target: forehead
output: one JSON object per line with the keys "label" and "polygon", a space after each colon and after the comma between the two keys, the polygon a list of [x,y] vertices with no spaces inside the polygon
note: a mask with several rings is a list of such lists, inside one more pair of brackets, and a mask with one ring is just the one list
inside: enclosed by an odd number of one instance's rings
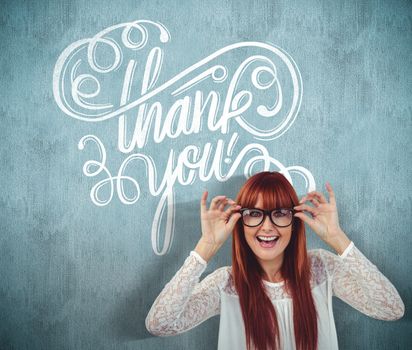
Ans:
{"label": "forehead", "polygon": [[264,206],[263,200],[263,196],[262,194],[258,194],[257,200],[256,201],[254,205],[256,206],[254,207],[263,208]]}
{"label": "forehead", "polygon": [[244,207],[257,207],[268,210],[276,208],[289,207],[294,201],[292,197],[294,196],[293,190],[287,184],[277,183],[273,181],[257,181],[246,187],[239,197],[239,203]]}
{"label": "forehead", "polygon": [[268,210],[271,209],[290,206],[290,198],[289,200],[285,198],[277,198],[275,199],[276,196],[270,196],[270,195],[264,199],[263,195],[262,193],[258,193],[256,201],[252,204],[254,207]]}

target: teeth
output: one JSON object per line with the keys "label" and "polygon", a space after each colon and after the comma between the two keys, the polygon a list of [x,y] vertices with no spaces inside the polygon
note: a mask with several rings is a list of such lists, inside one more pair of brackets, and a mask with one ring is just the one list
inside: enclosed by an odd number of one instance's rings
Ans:
{"label": "teeth", "polygon": [[277,236],[271,237],[256,236],[260,239],[266,241],[272,241],[280,237]]}

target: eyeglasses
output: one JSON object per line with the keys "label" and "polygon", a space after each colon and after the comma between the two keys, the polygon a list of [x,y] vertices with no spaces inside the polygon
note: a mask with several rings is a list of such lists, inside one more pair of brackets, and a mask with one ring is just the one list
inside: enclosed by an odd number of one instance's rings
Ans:
{"label": "eyeglasses", "polygon": [[291,225],[293,218],[293,214],[297,211],[292,208],[278,208],[271,210],[264,210],[256,208],[241,208],[240,211],[242,220],[244,224],[249,227],[255,227],[260,225],[264,220],[267,214],[271,221],[275,226],[282,227],[286,227]]}

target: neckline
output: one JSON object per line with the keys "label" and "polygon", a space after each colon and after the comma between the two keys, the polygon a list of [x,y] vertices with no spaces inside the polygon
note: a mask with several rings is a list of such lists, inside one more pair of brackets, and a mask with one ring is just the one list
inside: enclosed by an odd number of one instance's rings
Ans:
{"label": "neckline", "polygon": [[279,286],[284,285],[285,280],[284,282],[284,280],[280,282],[270,282],[263,279],[263,282],[268,285],[273,286]]}

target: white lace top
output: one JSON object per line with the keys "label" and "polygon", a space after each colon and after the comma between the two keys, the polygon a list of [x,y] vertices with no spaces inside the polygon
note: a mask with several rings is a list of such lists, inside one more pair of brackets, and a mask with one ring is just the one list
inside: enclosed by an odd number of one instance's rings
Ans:
{"label": "white lace top", "polygon": [[[208,263],[195,251],[191,251],[182,266],[156,299],[146,318],[146,329],[155,336],[169,336],[187,331],[213,316],[220,314],[218,349],[246,349],[246,340],[243,321],[238,297],[231,279],[231,266],[220,267],[198,282]],[[318,315],[318,349],[338,350],[338,344],[332,306],[332,296],[336,296],[367,316],[383,320],[396,320],[404,315],[404,304],[394,286],[351,242],[344,252],[340,256],[323,249],[308,250],[308,254],[311,262],[312,272],[311,286]],[[266,287],[277,313],[282,349],[295,349],[292,304],[292,300],[283,287],[284,282],[273,283],[264,281]]]}

